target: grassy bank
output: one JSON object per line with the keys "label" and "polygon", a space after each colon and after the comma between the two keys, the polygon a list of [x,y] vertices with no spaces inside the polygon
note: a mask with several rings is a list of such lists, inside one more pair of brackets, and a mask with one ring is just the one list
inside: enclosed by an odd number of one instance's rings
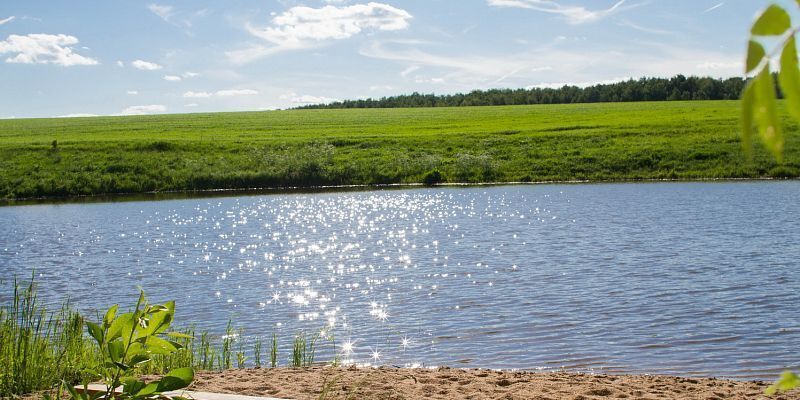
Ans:
{"label": "grassy bank", "polygon": [[791,177],[800,175],[800,135],[789,119],[785,163],[779,166],[759,147],[752,163],[743,155],[739,138],[739,103],[735,101],[677,102],[406,109],[332,110],[301,110],[262,112],[58,119],[0,120],[0,198],[14,198],[176,190],[424,182],[480,182],[523,181]]}

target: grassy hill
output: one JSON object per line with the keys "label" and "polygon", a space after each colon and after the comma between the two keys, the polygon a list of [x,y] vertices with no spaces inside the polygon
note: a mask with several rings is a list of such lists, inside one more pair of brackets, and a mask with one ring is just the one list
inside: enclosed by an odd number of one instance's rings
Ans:
{"label": "grassy hill", "polygon": [[744,156],[739,139],[739,103],[735,101],[666,102],[405,109],[299,110],[281,111],[60,119],[22,119],[0,120],[0,198],[13,198],[177,190],[422,182],[428,172],[438,169],[444,182],[599,180],[797,177],[800,172],[800,136],[796,125],[788,125],[786,162],[780,166],[760,148],[756,148],[752,162]]}

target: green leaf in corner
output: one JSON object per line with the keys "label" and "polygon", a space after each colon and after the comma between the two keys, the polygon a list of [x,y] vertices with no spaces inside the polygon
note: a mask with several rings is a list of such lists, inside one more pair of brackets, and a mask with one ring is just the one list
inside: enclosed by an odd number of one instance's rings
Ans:
{"label": "green leaf in corner", "polygon": [[759,36],[772,36],[781,35],[791,28],[791,21],[789,15],[782,7],[773,4],[764,10],[760,16],[753,25],[751,29],[751,34]]}
{"label": "green leaf in corner", "polygon": [[768,388],[765,392],[767,395],[771,395],[777,393],[778,391],[782,392],[786,392],[793,389],[797,388],[800,384],[800,378],[799,376],[789,371],[784,372],[779,380]]}
{"label": "green leaf in corner", "polygon": [[753,118],[754,114],[755,90],[755,85],[754,81],[750,81],[747,85],[742,96],[742,114],[741,118],[742,142],[744,150],[750,160],[752,158],[752,138],[754,134],[754,122]]}
{"label": "green leaf in corner", "polygon": [[754,118],[762,141],[765,146],[773,155],[779,163],[782,161],[784,141],[777,109],[776,92],[768,65],[754,80],[754,102],[753,106],[754,114]]}
{"label": "green leaf in corner", "polygon": [[786,43],[781,56],[781,70],[779,74],[779,82],[787,102],[787,107],[790,113],[796,120],[800,121],[800,68],[798,65],[798,61],[796,44],[796,40],[793,35]]}
{"label": "green leaf in corner", "polygon": [[746,66],[745,73],[749,73],[755,69],[759,66],[762,60],[766,55],[766,53],[762,45],[755,41],[750,40],[748,46],[747,56],[746,61]]}

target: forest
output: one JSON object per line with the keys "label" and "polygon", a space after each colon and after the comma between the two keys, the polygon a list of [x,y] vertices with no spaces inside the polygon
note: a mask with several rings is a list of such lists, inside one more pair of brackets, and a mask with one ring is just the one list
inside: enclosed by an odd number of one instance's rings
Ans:
{"label": "forest", "polygon": [[444,107],[552,104],[654,101],[717,100],[731,100],[739,98],[747,82],[742,78],[714,79],[716,78],[677,75],[669,79],[663,78],[647,78],[635,79],[609,84],[601,84],[585,87],[567,85],[557,88],[496,89],[471,91],[465,94],[453,94],[443,95],[414,93],[373,99],[348,100],[323,104],[306,105],[297,108],[312,109],[382,108]]}

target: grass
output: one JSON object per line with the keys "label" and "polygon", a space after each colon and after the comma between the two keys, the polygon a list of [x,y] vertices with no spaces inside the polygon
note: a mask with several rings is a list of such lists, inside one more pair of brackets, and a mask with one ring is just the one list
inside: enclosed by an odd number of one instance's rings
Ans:
{"label": "grass", "polygon": [[34,283],[32,279],[28,285],[22,286],[15,281],[13,297],[10,304],[0,308],[0,399],[52,387],[62,380],[75,381],[80,379],[83,370],[95,367],[100,359],[97,348],[84,336],[84,321],[82,317],[70,309],[68,301],[56,313],[50,313],[41,305],[36,293]]}
{"label": "grass", "polygon": [[[54,390],[62,380],[72,384],[78,384],[85,378],[93,375],[88,371],[97,369],[102,357],[96,344],[88,335],[84,318],[72,309],[67,300],[56,312],[51,312],[42,305],[37,295],[35,283],[33,279],[24,286],[15,280],[13,294],[9,304],[0,304],[0,398],[9,398],[37,391]],[[196,339],[176,338],[182,349],[168,355],[153,354],[150,362],[143,364],[133,372],[138,375],[161,375],[181,367],[192,367],[197,370],[218,371],[234,368],[233,359],[237,368],[260,366],[262,343],[260,338],[249,344],[229,322],[225,335],[219,338],[212,338],[206,331],[196,335],[196,330],[192,328],[181,331]],[[305,333],[301,332],[294,337],[292,358],[287,360],[287,365],[295,367],[307,367],[314,364],[318,334],[307,340]],[[278,337],[274,333],[271,338],[270,363],[271,368],[279,367],[278,356]],[[248,354],[256,354],[257,361],[248,364]]]}
{"label": "grass", "polygon": [[739,138],[739,101],[706,101],[406,109],[312,110],[60,119],[0,120],[0,199],[159,191],[358,184],[530,181],[797,177],[800,173],[800,138],[796,124],[784,117],[787,128],[786,163],[779,165],[759,147],[751,163],[743,153]]}

